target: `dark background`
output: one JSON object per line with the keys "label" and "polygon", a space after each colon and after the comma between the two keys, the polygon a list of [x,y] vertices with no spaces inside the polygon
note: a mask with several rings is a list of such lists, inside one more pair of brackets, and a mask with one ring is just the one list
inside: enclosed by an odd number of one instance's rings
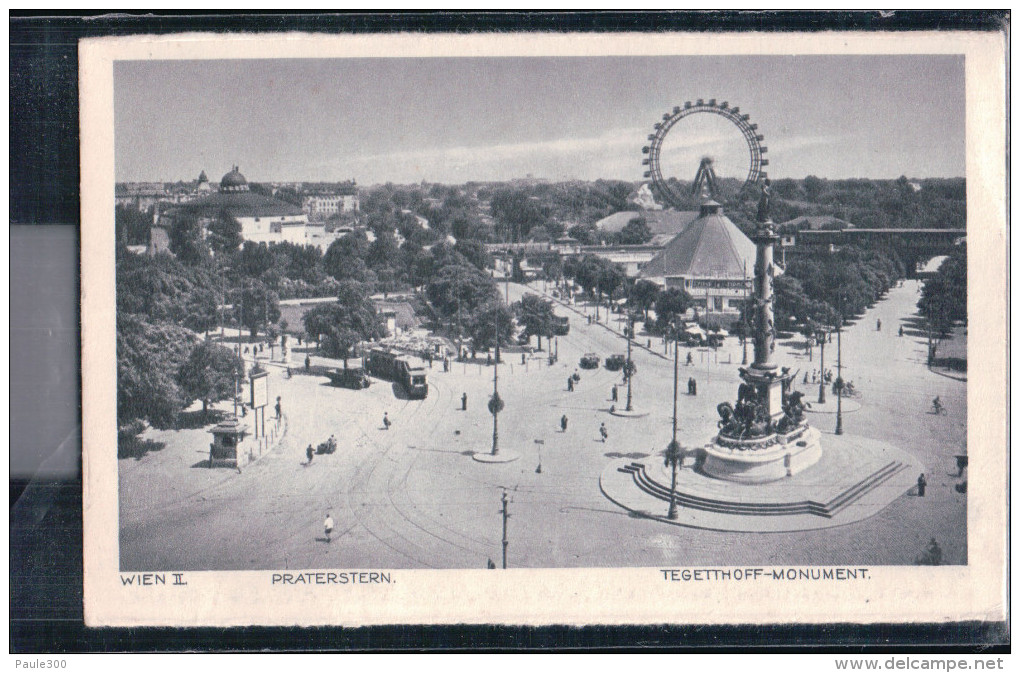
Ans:
{"label": "dark background", "polygon": [[272,33],[292,30],[322,33],[568,31],[601,32],[686,30],[690,31],[954,30],[1007,31],[1008,11],[828,12],[695,12],[310,14],[225,15],[209,13],[81,16],[10,12],[10,164],[11,282],[10,652],[27,653],[301,650],[410,651],[441,649],[451,651],[656,651],[971,652],[989,654],[1010,651],[1007,625],[971,622],[937,625],[719,627],[665,625],[646,627],[508,627],[486,626],[281,629],[263,627],[220,629],[84,628],[82,602],[80,319],[78,308],[79,167],[77,42],[84,37],[174,33],[183,31]]}

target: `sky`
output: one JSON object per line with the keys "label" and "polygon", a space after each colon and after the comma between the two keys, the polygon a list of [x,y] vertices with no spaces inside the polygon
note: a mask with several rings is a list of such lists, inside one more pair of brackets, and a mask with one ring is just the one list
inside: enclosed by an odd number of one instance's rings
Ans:
{"label": "sky", "polygon": [[[964,61],[957,55],[806,56],[682,56],[648,57],[284,59],[191,61],[119,61],[113,71],[117,181],[192,181],[204,169],[214,183],[236,163],[251,182],[357,180],[358,184],[436,182],[498,181],[528,176],[553,180],[643,179],[642,147],[664,113],[689,100],[716,98],[741,108],[765,137],[770,177],[889,178],[963,177],[965,169]],[[694,115],[679,122],[665,138],[662,162],[664,175],[692,180],[702,156],[713,156],[720,177],[745,177],[748,152],[736,127],[713,115]]]}

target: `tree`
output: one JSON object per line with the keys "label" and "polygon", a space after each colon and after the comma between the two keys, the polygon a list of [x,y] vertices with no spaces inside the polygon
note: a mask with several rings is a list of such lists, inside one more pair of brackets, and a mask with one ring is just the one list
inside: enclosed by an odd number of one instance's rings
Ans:
{"label": "tree", "polygon": [[607,301],[610,305],[615,292],[625,285],[627,278],[626,273],[620,265],[608,261],[602,258],[598,258],[601,262],[596,279],[596,288],[601,299],[603,295],[607,297]]}
{"label": "tree", "polygon": [[190,399],[200,399],[203,404],[203,418],[207,417],[208,404],[229,398],[234,394],[236,381],[244,376],[244,363],[236,354],[224,346],[207,341],[203,341],[193,348],[189,357],[181,366],[177,375],[177,380],[185,396]]}
{"label": "tree", "polygon": [[483,350],[491,348],[497,345],[497,337],[499,346],[509,345],[513,341],[514,327],[513,316],[509,308],[501,302],[494,301],[483,308],[476,314],[470,325],[470,332],[474,348]]}
{"label": "tree", "polygon": [[179,413],[189,401],[177,381],[177,374],[183,362],[187,360],[196,339],[194,332],[166,322],[149,322],[144,316],[118,313],[117,320],[117,404],[118,424],[123,426],[135,419],[144,419],[158,427],[168,427],[175,422]]}
{"label": "tree", "polygon": [[487,251],[484,244],[478,241],[468,240],[458,240],[454,247],[454,251],[461,254],[468,261],[480,270],[483,271],[493,266],[493,261],[492,257]]}
{"label": "tree", "polygon": [[660,285],[646,279],[640,279],[632,286],[628,301],[634,309],[641,310],[646,322],[648,318],[647,312],[655,303],[661,291]]}
{"label": "tree", "polygon": [[202,226],[197,216],[189,210],[181,210],[174,215],[168,233],[170,251],[183,263],[193,265],[204,263],[209,257],[208,247],[203,239]]}
{"label": "tree", "polygon": [[950,335],[955,321],[967,320],[967,277],[966,246],[961,247],[947,258],[940,266],[935,275],[927,280],[922,289],[922,295],[917,305],[920,313],[924,318],[928,335],[928,365],[934,364],[938,347],[943,339]]}
{"label": "tree", "polygon": [[386,333],[385,327],[372,302],[363,286],[355,282],[345,281],[341,286],[337,302],[333,304],[320,304],[307,313],[303,318],[306,333],[316,338],[320,344],[320,348],[326,356],[344,359],[345,368],[358,343],[384,337]]}
{"label": "tree", "polygon": [[265,242],[245,241],[238,257],[237,267],[241,274],[250,278],[261,278],[276,264],[276,259],[273,253]]}
{"label": "tree", "polygon": [[370,245],[364,232],[359,230],[346,235],[338,239],[331,244],[324,255],[322,261],[323,271],[337,280],[356,279],[364,280],[367,267],[365,261]]}
{"label": "tree", "polygon": [[151,213],[143,212],[134,207],[117,205],[115,209],[115,224],[117,240],[127,245],[149,245],[150,230],[153,220]]}
{"label": "tree", "polygon": [[555,317],[551,301],[542,298],[534,294],[529,293],[524,295],[520,301],[515,303],[513,307],[519,324],[524,328],[524,333],[529,337],[538,336],[538,349],[541,350],[542,346],[541,340],[543,336],[549,337],[553,334]]}
{"label": "tree", "polygon": [[468,322],[480,309],[499,298],[499,291],[494,280],[471,265],[467,264],[455,264],[441,268],[426,287],[426,295],[429,301],[441,316],[448,319],[459,315]]}
{"label": "tree", "polygon": [[628,222],[618,234],[618,240],[621,245],[641,245],[651,240],[653,236],[652,232],[647,223],[647,220],[643,217],[635,217]]}
{"label": "tree", "polygon": [[692,297],[682,288],[670,288],[661,292],[655,302],[656,322],[657,328],[664,331],[675,325],[676,321],[688,310],[692,302]]}
{"label": "tree", "polygon": [[209,223],[207,230],[207,242],[214,253],[219,254],[235,253],[244,241],[242,235],[242,228],[237,219],[233,217],[229,211],[222,209],[216,219]]}
{"label": "tree", "polygon": [[539,200],[531,198],[524,190],[500,189],[494,193],[490,202],[492,214],[502,231],[504,238],[512,242],[526,240],[531,228],[546,224],[549,220],[548,214],[541,204]]}
{"label": "tree", "polygon": [[279,298],[276,292],[269,290],[264,283],[256,280],[249,280],[242,289],[233,291],[233,300],[235,315],[240,314],[240,323],[249,329],[252,338],[256,337],[259,329],[279,320],[281,314],[279,306]]}
{"label": "tree", "polygon": [[210,287],[198,286],[192,288],[186,302],[186,315],[182,323],[188,328],[200,333],[206,333],[212,330],[218,325],[220,316],[219,309],[220,301],[222,297],[219,290],[215,290]]}

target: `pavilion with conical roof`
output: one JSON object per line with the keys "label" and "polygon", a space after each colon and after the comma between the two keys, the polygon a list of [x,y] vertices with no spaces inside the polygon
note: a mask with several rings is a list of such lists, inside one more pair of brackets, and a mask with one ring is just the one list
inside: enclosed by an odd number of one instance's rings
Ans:
{"label": "pavilion with conical roof", "polygon": [[693,305],[704,311],[736,316],[751,291],[756,251],[755,244],[724,214],[722,205],[710,198],[703,200],[699,216],[692,221],[655,256],[641,268],[640,276],[667,288],[680,288],[686,290],[694,300]]}

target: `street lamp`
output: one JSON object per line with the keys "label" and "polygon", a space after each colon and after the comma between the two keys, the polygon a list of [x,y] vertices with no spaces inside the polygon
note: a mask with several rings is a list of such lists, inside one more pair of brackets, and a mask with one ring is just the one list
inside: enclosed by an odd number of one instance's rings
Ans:
{"label": "street lamp", "polygon": [[633,411],[632,402],[632,380],[633,376],[632,357],[632,342],[634,326],[632,318],[627,329],[628,345],[626,368],[627,388],[627,396],[626,411],[630,412]]}
{"label": "street lamp", "polygon": [[493,395],[489,402],[489,409],[493,417],[493,426],[491,456],[498,456],[498,415],[504,405],[498,393],[498,369],[500,357],[499,342],[499,327],[498,329],[499,318],[498,311],[494,311],[495,335],[495,355],[493,385]]}
{"label": "street lamp", "polygon": [[[676,500],[676,492],[677,470],[681,454],[681,450],[677,438],[677,415],[678,393],[678,357],[679,349],[675,345],[674,352],[673,410],[672,421],[672,439],[666,451],[665,461],[671,468],[671,479],[670,502],[667,518],[671,520],[676,520],[678,515]],[[674,335],[678,346],[679,332],[674,326]]]}
{"label": "street lamp", "polygon": [[834,434],[839,435],[843,434],[841,405],[842,395],[844,384],[841,373],[841,343],[842,321],[842,315],[837,317],[836,329],[837,333],[837,384],[836,388],[837,396],[837,422]]}
{"label": "street lamp", "polygon": [[747,288],[746,261],[744,267],[744,292],[745,298],[742,342],[743,346],[742,357],[742,364],[745,365],[748,363],[748,352],[747,343],[750,331],[748,321],[749,323],[750,303]]}
{"label": "street lamp", "polygon": [[823,327],[819,325],[816,335],[817,340],[820,346],[820,367],[818,404],[826,404],[825,391],[825,379],[824,356],[824,348],[826,339],[826,335]]}

